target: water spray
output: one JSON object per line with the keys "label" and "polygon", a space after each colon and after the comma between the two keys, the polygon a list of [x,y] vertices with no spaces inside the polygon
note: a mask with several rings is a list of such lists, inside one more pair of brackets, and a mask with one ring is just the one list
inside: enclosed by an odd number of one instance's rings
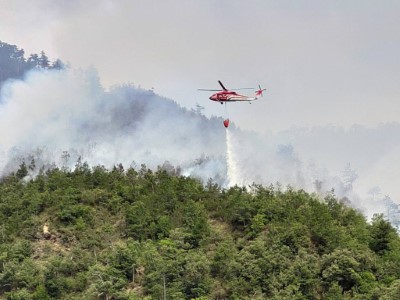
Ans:
{"label": "water spray", "polygon": [[232,133],[227,127],[226,132],[226,146],[227,152],[226,156],[227,164],[227,174],[228,184],[227,182],[228,187],[232,187],[233,186],[239,184],[239,173],[237,165],[237,159],[233,150],[233,144]]}

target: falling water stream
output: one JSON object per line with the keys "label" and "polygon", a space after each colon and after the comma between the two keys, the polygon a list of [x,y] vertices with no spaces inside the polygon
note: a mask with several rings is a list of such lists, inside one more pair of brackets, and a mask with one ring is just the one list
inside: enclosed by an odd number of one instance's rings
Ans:
{"label": "falling water stream", "polygon": [[237,159],[233,150],[233,141],[232,132],[227,127],[226,132],[226,146],[227,152],[226,156],[227,162],[227,169],[228,187],[230,187],[240,183],[239,181],[239,177],[237,163]]}

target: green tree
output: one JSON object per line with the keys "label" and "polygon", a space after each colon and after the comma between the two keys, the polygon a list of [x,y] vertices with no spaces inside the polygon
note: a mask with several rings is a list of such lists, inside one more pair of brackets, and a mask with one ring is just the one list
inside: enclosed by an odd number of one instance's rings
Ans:
{"label": "green tree", "polygon": [[19,168],[16,173],[16,177],[19,179],[23,179],[28,173],[28,169],[25,163],[26,162],[22,162],[19,167]]}
{"label": "green tree", "polygon": [[327,254],[322,257],[322,265],[321,272],[323,281],[327,290],[331,289],[332,285],[336,283],[341,287],[343,293],[353,290],[360,290],[360,287],[364,285],[363,289],[367,292],[373,288],[366,286],[372,284],[375,280],[375,278],[371,272],[374,267],[371,256],[366,252],[357,252],[347,249],[336,249],[331,254]]}
{"label": "green tree", "polygon": [[50,67],[50,62],[44,51],[41,51],[40,56],[38,59],[39,63],[39,66],[42,68],[46,69]]}
{"label": "green tree", "polygon": [[384,220],[383,214],[374,215],[370,229],[371,235],[370,247],[373,251],[379,255],[382,255],[386,253],[391,250],[390,245],[391,241],[395,239],[396,235],[396,231],[395,230],[388,221]]}
{"label": "green tree", "polygon": [[125,277],[122,272],[112,267],[105,265],[97,264],[92,266],[91,266],[88,272],[88,276],[90,281],[90,284],[88,288],[93,297],[104,297],[104,299],[111,299],[126,285],[127,281]]}

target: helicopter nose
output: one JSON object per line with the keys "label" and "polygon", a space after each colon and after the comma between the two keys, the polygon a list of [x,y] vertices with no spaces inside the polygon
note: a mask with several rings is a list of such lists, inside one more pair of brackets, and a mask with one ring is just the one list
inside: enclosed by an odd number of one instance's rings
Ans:
{"label": "helicopter nose", "polygon": [[217,97],[215,94],[211,96],[208,98],[213,101],[217,101]]}

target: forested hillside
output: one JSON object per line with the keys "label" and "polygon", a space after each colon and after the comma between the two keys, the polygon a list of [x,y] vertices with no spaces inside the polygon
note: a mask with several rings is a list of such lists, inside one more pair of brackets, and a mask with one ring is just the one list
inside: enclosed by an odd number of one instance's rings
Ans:
{"label": "forested hillside", "polygon": [[109,171],[101,166],[91,168],[85,163],[78,162],[74,170],[54,168],[41,173],[33,180],[25,180],[28,169],[36,167],[34,161],[27,165],[23,163],[17,172],[3,178],[0,184],[0,299],[400,299],[400,241],[391,225],[380,216],[376,216],[370,225],[358,211],[347,207],[329,193],[324,200],[300,190],[275,186],[266,187],[257,185],[222,189],[211,180],[205,185],[192,178],[183,176],[175,169],[151,171],[143,165],[140,169],[129,168],[125,171],[121,164]]}
{"label": "forested hillside", "polygon": [[[72,72],[66,69],[62,72],[50,72],[46,70],[64,68],[60,60],[51,63],[44,52],[26,57],[23,49],[0,41],[0,83],[13,78],[25,78],[23,86],[16,81],[7,81],[2,96],[1,124],[4,129],[0,143],[0,299],[297,299],[400,299],[400,241],[396,231],[383,215],[376,215],[369,224],[362,213],[346,206],[355,197],[351,192],[354,175],[347,186],[327,176],[311,177],[301,168],[302,164],[291,145],[279,145],[272,137],[263,141],[257,135],[243,132],[231,125],[229,135],[218,117],[207,118],[198,111],[183,108],[173,101],[131,85],[122,85],[105,92],[95,71]],[[241,173],[243,178],[292,183],[305,188],[305,182],[316,183],[318,196],[292,187],[254,185],[226,187],[242,181],[229,180],[229,168]],[[324,192],[335,186],[342,187],[340,197]],[[132,160],[149,163],[137,169]],[[24,76],[27,70],[39,70]],[[241,161],[231,161],[238,156]]]}
{"label": "forested hillside", "polygon": [[40,54],[31,54],[27,59],[25,56],[25,52],[23,49],[19,49],[16,45],[13,45],[0,41],[0,83],[10,78],[21,78],[24,73],[32,69],[61,69],[65,66],[62,61],[58,59],[53,62],[51,62],[43,50]]}

